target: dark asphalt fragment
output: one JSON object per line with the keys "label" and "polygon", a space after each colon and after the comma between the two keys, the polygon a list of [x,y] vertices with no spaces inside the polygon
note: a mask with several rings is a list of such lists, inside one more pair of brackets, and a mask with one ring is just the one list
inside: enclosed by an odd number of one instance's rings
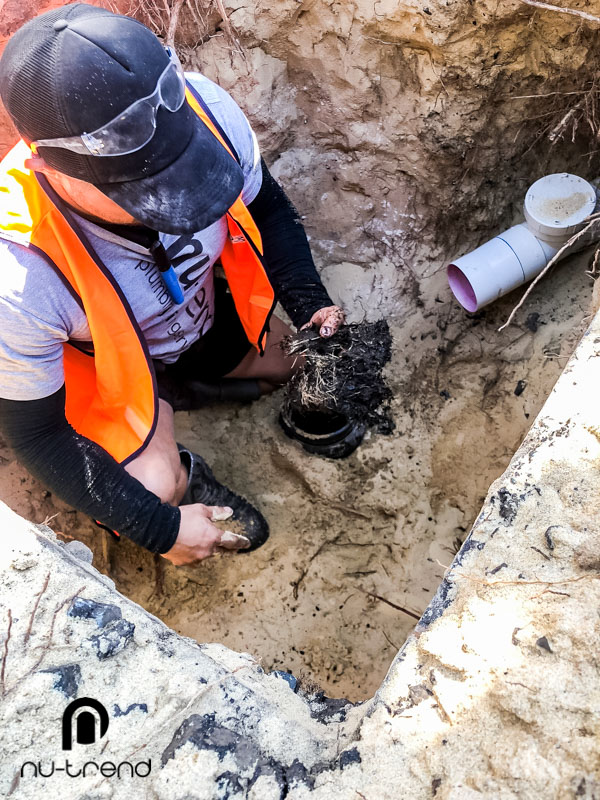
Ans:
{"label": "dark asphalt fragment", "polygon": [[540,638],[536,641],[536,645],[550,653],[554,652],[553,651],[549,643],[547,638],[545,636]]}
{"label": "dark asphalt fragment", "polygon": [[113,623],[102,629],[101,633],[91,637],[90,640],[99,660],[103,660],[112,657],[123,650],[131,642],[135,628],[134,624],[125,619],[121,619]]}
{"label": "dark asphalt fragment", "polygon": [[519,380],[516,385],[514,392],[515,396],[520,396],[524,391],[528,383],[524,380]]}
{"label": "dark asphalt fragment", "polygon": [[148,713],[148,708],[146,703],[132,703],[123,711],[118,704],[114,704],[113,709],[113,713],[115,717],[119,717],[128,715],[132,711],[138,709],[144,713]]}
{"label": "dark asphalt fragment", "polygon": [[99,628],[103,628],[111,622],[122,618],[122,613],[120,608],[116,605],[103,603],[80,597],[76,597],[72,602],[67,613],[71,617],[87,619],[93,619]]}
{"label": "dark asphalt fragment", "polygon": [[68,698],[75,698],[78,690],[81,679],[81,670],[79,664],[66,664],[60,666],[48,668],[40,671],[55,675],[55,682],[53,688],[63,693]]}

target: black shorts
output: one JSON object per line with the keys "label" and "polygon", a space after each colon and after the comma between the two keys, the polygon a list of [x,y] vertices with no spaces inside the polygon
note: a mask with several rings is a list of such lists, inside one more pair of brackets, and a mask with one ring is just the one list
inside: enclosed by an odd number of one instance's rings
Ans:
{"label": "black shorts", "polygon": [[178,360],[173,364],[155,363],[159,388],[159,396],[163,396],[160,390],[162,384],[188,380],[212,383],[217,381],[237,367],[252,348],[235,308],[234,302],[226,281],[221,278],[215,278],[215,299],[214,322],[209,331],[179,356]]}

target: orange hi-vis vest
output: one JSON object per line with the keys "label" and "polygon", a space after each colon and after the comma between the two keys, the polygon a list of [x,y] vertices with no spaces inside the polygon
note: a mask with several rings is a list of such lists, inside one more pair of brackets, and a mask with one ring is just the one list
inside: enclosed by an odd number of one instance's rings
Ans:
{"label": "orange hi-vis vest", "polygon": [[[73,343],[65,343],[64,350],[67,421],[82,435],[98,443],[120,463],[128,463],[145,448],[154,432],[158,415],[158,402],[155,373],[143,334],[121,289],[94,250],[72,214],[41,175],[36,175],[25,168],[24,163],[32,154],[25,142],[19,141],[0,163],[0,237],[33,249],[48,261],[82,307],[87,317],[94,348],[93,354],[86,353]],[[261,353],[268,328],[268,321],[274,306],[274,293],[262,264],[262,241],[255,223],[240,197],[227,212],[229,235],[220,257],[237,311],[249,340]],[[198,96],[188,89],[187,99],[194,110],[223,146],[235,157],[222,132]]]}

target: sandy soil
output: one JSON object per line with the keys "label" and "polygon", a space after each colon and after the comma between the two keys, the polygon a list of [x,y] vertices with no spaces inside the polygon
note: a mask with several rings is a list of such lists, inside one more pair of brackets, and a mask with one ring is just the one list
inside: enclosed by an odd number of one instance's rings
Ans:
{"label": "sandy soil", "polygon": [[392,407],[397,429],[392,436],[371,436],[348,460],[336,462],[310,456],[283,435],[276,422],[280,398],[277,394],[246,407],[223,406],[177,415],[177,437],[212,463],[217,477],[256,502],[270,521],[272,536],[263,549],[248,555],[222,555],[194,568],[177,568],[125,541],[116,543],[77,513],[58,502],[13,461],[5,446],[0,449],[0,484],[3,500],[34,522],[58,514],[50,523],[55,530],[83,540],[94,549],[96,567],[111,575],[119,589],[181,633],[201,641],[217,641],[261,657],[264,668],[288,669],[305,682],[317,682],[330,695],[361,699],[371,695],[379,685],[395,653],[434,592],[444,570],[467,533],[490,483],[503,471],[553,385],[583,329],[592,293],[591,279],[585,274],[587,255],[566,261],[533,297],[515,325],[500,334],[497,330],[520,295],[514,294],[477,315],[466,315],[442,290],[432,311],[417,311],[403,319],[390,320],[395,343],[387,375],[395,396]]}

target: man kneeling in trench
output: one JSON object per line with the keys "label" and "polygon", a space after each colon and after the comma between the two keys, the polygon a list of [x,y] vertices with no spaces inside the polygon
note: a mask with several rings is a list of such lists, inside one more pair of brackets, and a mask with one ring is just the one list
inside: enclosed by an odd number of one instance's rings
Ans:
{"label": "man kneeling in trench", "polygon": [[[210,397],[253,399],[287,382],[295,367],[279,345],[290,328],[271,314],[277,298],[297,327],[318,326],[321,336],[334,334],[344,318],[320,282],[299,217],[259,156],[257,141],[243,113],[227,93],[198,72],[184,75],[176,56],[138,21],[84,4],[71,4],[44,14],[24,25],[8,42],[0,64],[0,93],[22,139],[0,164],[0,427],[22,463],[59,497],[112,530],[179,564],[193,563],[221,549],[249,549],[261,545],[269,534],[261,512],[216,480],[203,460],[174,442],[173,409],[199,407]],[[244,535],[220,531],[212,522],[233,516]],[[226,280],[214,278],[214,264],[220,258]]]}

